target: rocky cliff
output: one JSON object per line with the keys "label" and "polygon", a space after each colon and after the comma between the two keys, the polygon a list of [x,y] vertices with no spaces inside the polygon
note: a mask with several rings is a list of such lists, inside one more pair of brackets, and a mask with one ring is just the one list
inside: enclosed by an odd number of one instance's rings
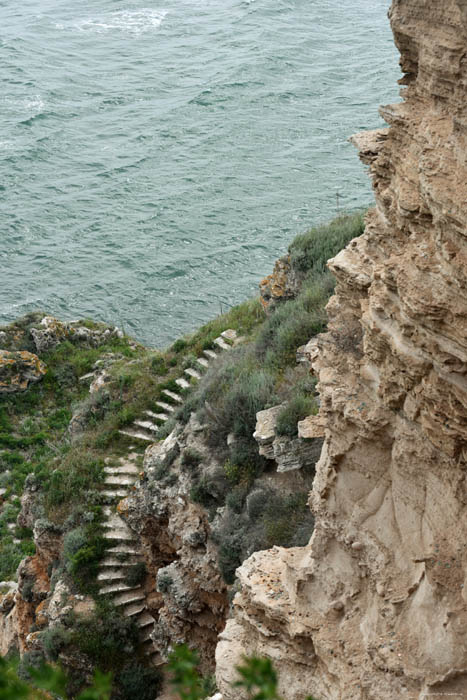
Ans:
{"label": "rocky cliff", "polygon": [[238,570],[241,588],[235,599],[234,609],[217,649],[217,678],[225,700],[241,697],[227,683],[235,674],[234,667],[241,653],[260,653],[273,658],[281,676],[281,692],[286,700],[301,700],[311,693],[319,699],[393,698],[448,693],[460,696],[467,691],[467,252],[466,221],[467,183],[467,2],[460,0],[394,0],[389,15],[401,57],[403,102],[380,109],[390,129],[354,136],[373,181],[377,207],[368,215],[365,233],[329,262],[337,281],[336,293],[328,305],[329,331],[321,337],[314,367],[318,375],[326,437],[310,501],[316,520],[315,532],[307,548],[274,549],[252,555]]}

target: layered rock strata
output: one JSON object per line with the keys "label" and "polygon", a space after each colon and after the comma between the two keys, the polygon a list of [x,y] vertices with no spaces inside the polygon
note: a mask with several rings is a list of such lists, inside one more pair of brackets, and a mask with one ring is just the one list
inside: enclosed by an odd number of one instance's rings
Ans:
{"label": "layered rock strata", "polygon": [[403,102],[380,109],[390,128],[356,138],[375,185],[376,208],[368,215],[366,232],[329,263],[337,281],[336,293],[328,305],[329,332],[321,337],[314,365],[318,375],[326,437],[311,497],[317,527],[308,548],[257,552],[239,568],[240,591],[235,600],[234,611],[217,648],[218,683],[225,700],[241,697],[228,687],[241,653],[261,653],[273,658],[280,675],[280,691],[286,700],[302,700],[310,693],[320,700],[419,698],[430,695],[467,693],[467,412],[467,3],[463,0],[394,0],[390,13],[395,40],[401,54]]}

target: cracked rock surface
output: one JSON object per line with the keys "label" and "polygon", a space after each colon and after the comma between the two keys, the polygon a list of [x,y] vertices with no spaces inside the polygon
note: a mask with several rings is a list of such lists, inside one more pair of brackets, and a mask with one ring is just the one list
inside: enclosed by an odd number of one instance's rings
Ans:
{"label": "cracked rock surface", "polygon": [[336,293],[328,304],[329,330],[320,339],[313,366],[318,375],[325,440],[310,502],[316,517],[315,532],[308,547],[285,550],[277,548],[253,555],[238,570],[240,585],[233,612],[217,648],[217,681],[225,700],[242,697],[228,685],[242,654],[257,653],[272,657],[280,676],[280,692],[286,700],[301,700],[308,695],[336,700],[415,698],[438,694],[465,694],[467,687],[467,170],[467,5],[464,0],[394,0],[390,13],[395,40],[401,54],[403,102],[380,109],[390,128],[354,138],[364,162],[370,166],[377,206],[369,213],[365,233],[329,262],[337,281]]}

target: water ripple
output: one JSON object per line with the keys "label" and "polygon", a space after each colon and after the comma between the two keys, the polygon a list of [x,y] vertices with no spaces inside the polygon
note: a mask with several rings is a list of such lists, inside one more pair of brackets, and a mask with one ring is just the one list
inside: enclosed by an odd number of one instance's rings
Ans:
{"label": "water ripple", "polygon": [[66,0],[25,0],[20,3],[0,3],[1,88],[0,189],[1,252],[0,323],[38,307],[69,319],[85,315],[122,325],[147,344],[163,345],[219,312],[220,304],[233,304],[256,292],[257,284],[296,233],[335,214],[337,190],[343,208],[361,207],[371,200],[370,184],[348,139],[353,132],[378,126],[377,105],[397,100],[398,59],[386,18],[389,0],[355,0],[351,4],[325,0],[161,0],[138,4],[137,0],[89,0],[85,6]]}

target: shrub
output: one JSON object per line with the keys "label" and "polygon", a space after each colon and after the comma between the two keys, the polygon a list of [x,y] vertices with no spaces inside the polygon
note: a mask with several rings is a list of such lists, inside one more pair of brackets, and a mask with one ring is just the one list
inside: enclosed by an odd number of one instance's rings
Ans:
{"label": "shrub", "polygon": [[96,508],[97,520],[76,528],[65,535],[63,546],[63,552],[66,564],[66,569],[82,593],[96,593],[98,588],[96,579],[98,571],[99,563],[109,545],[109,541],[102,537],[100,521],[102,514],[100,509]]}
{"label": "shrub", "polygon": [[59,624],[52,626],[50,626],[40,634],[40,640],[43,648],[48,659],[56,661],[60,653],[65,647],[69,645],[72,639],[72,631]]}
{"label": "shrub", "polygon": [[66,534],[63,541],[63,555],[67,563],[67,570],[70,571],[72,566],[73,558],[77,552],[87,544],[87,539],[86,532],[84,527],[77,527]]}
{"label": "shrub", "polygon": [[206,508],[209,508],[216,504],[217,498],[213,495],[210,481],[205,476],[195,482],[190,491],[190,498],[194,503],[198,503]]}
{"label": "shrub", "polygon": [[246,517],[232,512],[228,519],[224,519],[218,529],[211,534],[218,547],[218,562],[222,577],[228,584],[232,584],[235,579],[235,569],[242,563],[246,549],[246,545],[248,525]]}
{"label": "shrub", "polygon": [[313,397],[308,397],[299,395],[292,398],[289,402],[278,414],[276,426],[276,433],[279,435],[284,435],[295,438],[298,434],[298,422],[311,415],[316,415],[317,411],[317,404]]}
{"label": "shrub", "polygon": [[289,365],[294,365],[296,361],[296,351],[299,346],[305,344],[313,336],[323,331],[325,327],[325,313],[324,308],[327,297],[323,292],[320,303],[316,302],[316,307],[312,309],[305,293],[299,295],[297,299],[283,304],[271,315],[261,329],[256,342],[256,353],[259,360],[265,360],[267,367],[282,369]]}
{"label": "shrub", "polygon": [[71,410],[64,408],[60,408],[55,411],[49,416],[48,420],[48,424],[51,429],[62,430],[66,430],[71,419],[72,415]]}
{"label": "shrub", "polygon": [[296,237],[289,248],[292,267],[301,272],[306,272],[311,270],[316,273],[323,272],[326,268],[326,262],[346,246],[353,238],[361,235],[364,230],[364,220],[362,211],[354,214],[340,216],[329,223],[314,227],[307,232]]}
{"label": "shrub", "polygon": [[182,452],[181,463],[182,466],[192,468],[196,468],[202,461],[203,457],[198,451],[193,448],[188,447]]}
{"label": "shrub", "polygon": [[187,346],[187,342],[185,339],[181,338],[175,341],[172,345],[170,349],[173,353],[178,353],[184,350]]}
{"label": "shrub", "polygon": [[170,589],[173,584],[173,578],[169,573],[162,570],[158,572],[157,577],[157,590],[162,593],[167,593]]}
{"label": "shrub", "polygon": [[128,655],[134,653],[138,645],[138,629],[135,622],[130,618],[123,617],[110,603],[100,602],[92,615],[86,618],[78,618],[73,622],[71,641],[76,647],[90,659],[92,663],[105,670],[117,667],[128,659]]}
{"label": "shrub", "polygon": [[122,428],[132,423],[138,416],[138,412],[135,407],[130,405],[131,406],[125,406],[118,412],[116,416],[115,421],[117,428]]}
{"label": "shrub", "polygon": [[233,490],[229,492],[226,498],[226,505],[234,512],[238,514],[242,512],[245,501],[248,491],[248,487],[242,486],[236,486]]}
{"label": "shrub", "polygon": [[247,514],[253,522],[263,515],[270,501],[273,497],[273,493],[271,489],[257,488],[249,494],[246,501],[247,509]]}
{"label": "shrub", "polygon": [[124,668],[117,676],[117,686],[119,690],[119,696],[124,700],[153,700],[157,697],[162,685],[163,678],[162,674],[158,669],[146,667],[139,663],[135,663]]}
{"label": "shrub", "polygon": [[262,517],[265,536],[265,549],[276,545],[287,547],[296,546],[303,546],[308,542],[313,530],[314,518],[307,504],[308,492],[298,493],[283,497],[277,495],[269,501]]}
{"label": "shrub", "polygon": [[144,562],[139,562],[127,568],[125,579],[126,584],[132,587],[136,587],[141,585],[144,581],[147,575],[146,566]]}
{"label": "shrub", "polygon": [[152,372],[157,376],[162,376],[167,374],[168,370],[165,362],[165,358],[160,354],[156,354],[151,357],[150,366]]}

